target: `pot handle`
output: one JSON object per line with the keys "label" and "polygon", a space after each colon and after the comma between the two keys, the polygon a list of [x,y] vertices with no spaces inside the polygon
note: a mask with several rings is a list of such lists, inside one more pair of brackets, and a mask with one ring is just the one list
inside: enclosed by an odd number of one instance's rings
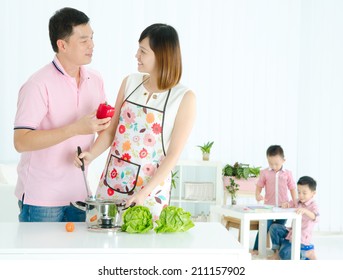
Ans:
{"label": "pot handle", "polygon": [[84,202],[80,201],[75,201],[77,202],[71,202],[70,205],[75,207],[83,211],[86,211],[86,206],[88,205]]}

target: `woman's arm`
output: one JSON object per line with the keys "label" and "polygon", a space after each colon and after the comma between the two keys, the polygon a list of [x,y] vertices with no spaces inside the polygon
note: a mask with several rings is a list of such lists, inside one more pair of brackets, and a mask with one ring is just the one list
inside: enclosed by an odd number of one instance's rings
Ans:
{"label": "woman's arm", "polygon": [[81,167],[81,162],[80,158],[83,158],[86,165],[90,164],[91,162],[105,151],[110,147],[113,141],[116,130],[119,122],[120,112],[121,107],[124,100],[125,91],[127,76],[123,81],[119,90],[116,101],[115,106],[115,112],[112,118],[110,126],[105,130],[100,133],[92,147],[89,152],[83,152],[78,156],[74,157],[74,163],[77,167]]}

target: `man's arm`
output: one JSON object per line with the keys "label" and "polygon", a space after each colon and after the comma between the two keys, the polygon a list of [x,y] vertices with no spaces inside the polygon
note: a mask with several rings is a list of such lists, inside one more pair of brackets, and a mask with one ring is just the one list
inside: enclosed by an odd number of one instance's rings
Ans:
{"label": "man's arm", "polygon": [[55,129],[47,130],[16,129],[15,128],[14,135],[14,144],[15,148],[19,153],[38,150],[47,148],[60,143],[74,136],[79,135],[93,134],[94,133],[106,129],[110,124],[111,118],[99,119],[95,118],[95,112],[92,113],[83,117],[77,121],[69,125]]}

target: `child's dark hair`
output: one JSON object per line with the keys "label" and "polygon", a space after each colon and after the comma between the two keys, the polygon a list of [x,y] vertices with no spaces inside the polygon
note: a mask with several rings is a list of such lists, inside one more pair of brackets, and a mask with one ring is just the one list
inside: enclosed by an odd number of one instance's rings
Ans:
{"label": "child's dark hair", "polygon": [[311,177],[307,176],[304,176],[300,178],[299,179],[297,183],[299,185],[308,185],[310,190],[312,191],[316,191],[316,186],[317,184],[315,180]]}
{"label": "child's dark hair", "polygon": [[270,146],[267,150],[266,155],[269,156],[274,156],[278,155],[282,157],[283,159],[284,157],[284,152],[281,146],[277,145],[274,145]]}

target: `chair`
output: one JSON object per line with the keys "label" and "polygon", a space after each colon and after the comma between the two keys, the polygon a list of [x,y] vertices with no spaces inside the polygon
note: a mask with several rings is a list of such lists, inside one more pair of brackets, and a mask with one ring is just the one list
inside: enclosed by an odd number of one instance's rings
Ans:
{"label": "chair", "polygon": [[[240,226],[241,220],[239,219],[227,216],[223,216],[223,221],[227,230],[231,229],[229,228],[234,228],[238,229],[238,241],[240,241]],[[259,230],[259,221],[251,221],[250,224],[250,230]],[[268,248],[270,248],[270,238],[269,233],[267,233],[267,237],[266,246]]]}

